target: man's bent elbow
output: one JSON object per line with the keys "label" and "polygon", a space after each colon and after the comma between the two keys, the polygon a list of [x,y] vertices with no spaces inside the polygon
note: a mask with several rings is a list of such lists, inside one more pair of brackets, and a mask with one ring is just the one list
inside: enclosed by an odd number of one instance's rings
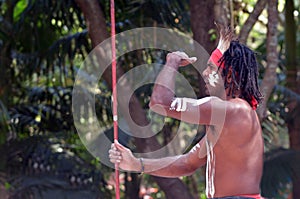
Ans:
{"label": "man's bent elbow", "polygon": [[151,100],[149,104],[150,111],[151,110],[154,112],[164,116],[167,116],[166,106],[162,104],[158,103],[155,102]]}

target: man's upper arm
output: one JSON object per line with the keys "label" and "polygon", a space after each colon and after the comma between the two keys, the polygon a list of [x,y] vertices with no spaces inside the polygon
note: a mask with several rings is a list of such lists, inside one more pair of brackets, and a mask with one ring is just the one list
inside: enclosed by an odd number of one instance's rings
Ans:
{"label": "man's upper arm", "polygon": [[151,104],[150,107],[153,111],[165,116],[167,116],[181,120],[187,122],[196,124],[211,125],[222,125],[224,122],[226,114],[226,110],[227,102],[220,99],[216,97],[206,97],[201,99],[183,98],[176,98],[171,102],[170,106],[163,105],[159,104]]}

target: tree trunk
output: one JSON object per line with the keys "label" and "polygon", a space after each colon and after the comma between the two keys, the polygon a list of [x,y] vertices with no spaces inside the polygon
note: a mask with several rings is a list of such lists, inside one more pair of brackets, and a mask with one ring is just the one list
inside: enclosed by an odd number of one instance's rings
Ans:
{"label": "tree trunk", "polygon": [[125,199],[139,198],[139,193],[140,179],[136,173],[125,173]]}
{"label": "tree trunk", "polygon": [[181,183],[179,183],[177,178],[165,178],[153,176],[153,179],[156,181],[160,188],[161,188],[164,190],[170,190],[167,192],[164,191],[166,195],[166,198],[169,199],[191,199],[193,198],[192,194],[191,194],[185,185],[183,187]]}
{"label": "tree trunk", "polygon": [[273,90],[273,89],[277,82],[276,69],[278,65],[278,55],[277,46],[278,42],[277,35],[278,15],[278,11],[277,7],[278,3],[278,0],[268,0],[268,10],[267,8],[268,16],[268,22],[267,29],[268,27],[267,38],[267,68],[262,81],[261,88],[262,93],[264,97],[264,99],[257,111],[257,112],[259,116],[260,120],[263,120],[266,114],[265,115],[266,111],[267,102]]}
{"label": "tree trunk", "polygon": [[294,15],[295,6],[294,5],[293,0],[287,0],[285,6],[285,48],[287,75],[287,87],[293,91],[299,93],[300,93],[299,86],[300,80],[297,80],[298,65],[297,64],[297,44],[296,35],[297,29],[295,20]]}
{"label": "tree trunk", "polygon": [[[76,0],[76,2],[82,11],[84,15],[87,25],[89,36],[92,42],[92,46],[95,47],[103,41],[108,38],[109,38],[109,34],[107,30],[106,23],[104,16],[98,1],[96,0]],[[172,178],[165,179],[167,178],[153,177],[157,183],[165,193],[168,199],[169,198],[177,199],[182,198],[191,198],[191,195],[186,188],[185,184],[181,180],[177,178],[171,179]],[[130,101],[130,106],[134,107],[133,111],[129,113],[131,117],[138,125],[145,125],[149,123],[144,110],[136,97],[132,97]],[[158,142],[153,136],[152,138],[142,139],[136,139],[136,145],[139,151],[147,152],[148,151],[153,151],[153,149],[161,148]],[[102,76],[111,88],[111,74],[110,70],[106,70]],[[121,88],[123,92],[131,93],[131,89],[129,85],[125,85]],[[120,77],[124,73],[120,67],[118,67],[117,76]],[[120,111],[128,110],[128,107],[122,107],[122,104],[119,104]],[[134,132],[135,127],[131,125],[131,122],[128,122],[129,128]],[[175,194],[173,187],[176,187],[176,194]],[[138,199],[138,196],[134,197]]]}
{"label": "tree trunk", "polygon": [[221,24],[225,26],[226,28],[226,26],[230,25],[229,20],[229,16],[228,5],[228,1],[220,0],[215,0],[214,10],[214,14],[215,20],[216,22]]}
{"label": "tree trunk", "polygon": [[248,36],[252,28],[258,19],[258,18],[264,9],[267,3],[267,0],[258,0],[255,6],[253,11],[249,16],[243,26],[240,32],[239,37],[239,41],[242,43],[246,44]]}
{"label": "tree trunk", "polygon": [[[297,29],[295,20],[294,16],[294,12],[295,8],[293,0],[287,0],[285,4],[285,42],[286,48],[285,46],[286,57],[287,79],[287,87],[293,91],[299,94],[300,92],[299,84],[300,82],[297,77],[298,72],[297,53],[297,42],[296,35]],[[287,123],[289,134],[290,148],[294,150],[300,151],[300,104],[295,100],[288,104],[289,112],[289,116],[286,121]],[[293,198],[300,198],[300,189],[299,191],[300,183],[300,176],[294,175],[293,180]],[[299,165],[298,168],[294,168],[299,170]]]}
{"label": "tree trunk", "polygon": [[[216,40],[213,40],[211,35],[210,30],[214,30],[216,27],[214,24],[214,17],[210,17],[212,12],[213,14],[214,12],[214,7],[215,1],[213,0],[205,0],[201,1],[197,0],[190,0],[190,4],[191,20],[190,18],[191,27],[193,34],[193,39],[197,42],[210,54],[216,47]],[[198,72],[197,77],[198,75],[199,85],[199,92],[198,97],[200,98],[205,96],[206,95],[205,90],[205,83],[201,75]],[[204,67],[199,70],[201,71],[205,69],[207,60],[199,60],[197,61],[202,63],[198,64],[202,67]],[[198,49],[199,45],[193,45],[195,46],[195,50],[197,55],[202,54],[201,49]],[[201,12],[198,11],[201,10]]]}
{"label": "tree trunk", "polygon": [[193,39],[196,41],[206,49],[208,53],[212,52],[216,46],[216,40],[212,40],[211,38],[211,34],[209,34],[209,31],[214,29],[216,28],[214,24],[215,19],[212,15],[213,12],[214,14],[214,4],[215,4],[214,0],[201,0],[203,1],[195,0],[190,0],[191,23],[191,27],[193,34]]}
{"label": "tree trunk", "polygon": [[[8,93],[11,85],[10,83],[11,81],[11,76],[9,68],[12,62],[11,53],[11,41],[14,39],[9,39],[11,40],[3,40],[3,43],[1,48],[0,49],[0,98],[4,105],[8,107],[10,102]],[[7,8],[3,17],[4,19],[1,25],[2,27],[1,29],[5,31],[4,34],[7,34],[8,37],[13,34],[11,28],[12,30],[13,20],[13,15],[16,2],[12,1],[6,1],[5,3]]]}

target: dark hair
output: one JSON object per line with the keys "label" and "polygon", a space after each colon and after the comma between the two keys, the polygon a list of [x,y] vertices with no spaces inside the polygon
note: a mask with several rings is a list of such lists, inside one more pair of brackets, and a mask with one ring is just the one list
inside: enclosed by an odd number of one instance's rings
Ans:
{"label": "dark hair", "polygon": [[229,92],[228,95],[232,94],[232,97],[236,97],[235,95],[236,91],[240,90],[240,97],[246,100],[250,104],[250,106],[254,96],[258,103],[263,99],[263,97],[259,89],[258,82],[258,65],[256,60],[255,53],[245,45],[241,44],[236,40],[230,42],[229,48],[225,51],[223,55],[219,61],[221,63],[220,65],[224,63],[224,67],[222,73],[223,77],[227,78],[227,75],[231,68],[232,72],[232,82],[227,82],[225,78],[225,89],[229,88]]}

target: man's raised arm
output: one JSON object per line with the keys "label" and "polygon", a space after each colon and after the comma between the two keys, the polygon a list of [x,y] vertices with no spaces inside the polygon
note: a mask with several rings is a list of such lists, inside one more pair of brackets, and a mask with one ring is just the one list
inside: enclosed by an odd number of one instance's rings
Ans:
{"label": "man's raised arm", "polygon": [[[196,59],[195,57],[188,57],[188,55],[183,52],[175,52],[167,54],[167,58],[166,63],[164,67],[161,71],[156,79],[155,83],[151,97],[150,105],[149,105],[152,110],[166,116],[169,114],[166,111],[171,108],[172,103],[173,101],[174,102],[175,79],[177,71],[180,66],[185,66],[189,64],[193,63],[197,60]],[[175,104],[173,103],[173,107]]]}
{"label": "man's raised arm", "polygon": [[151,110],[159,114],[181,120],[187,122],[196,124],[211,125],[218,125],[223,120],[218,117],[224,116],[230,108],[234,105],[217,97],[207,97],[199,99],[195,99],[182,97],[175,97],[175,80],[178,68],[195,62],[197,58],[191,58],[183,52],[174,52],[168,54],[166,63],[164,67],[159,74],[155,82],[149,106]]}

